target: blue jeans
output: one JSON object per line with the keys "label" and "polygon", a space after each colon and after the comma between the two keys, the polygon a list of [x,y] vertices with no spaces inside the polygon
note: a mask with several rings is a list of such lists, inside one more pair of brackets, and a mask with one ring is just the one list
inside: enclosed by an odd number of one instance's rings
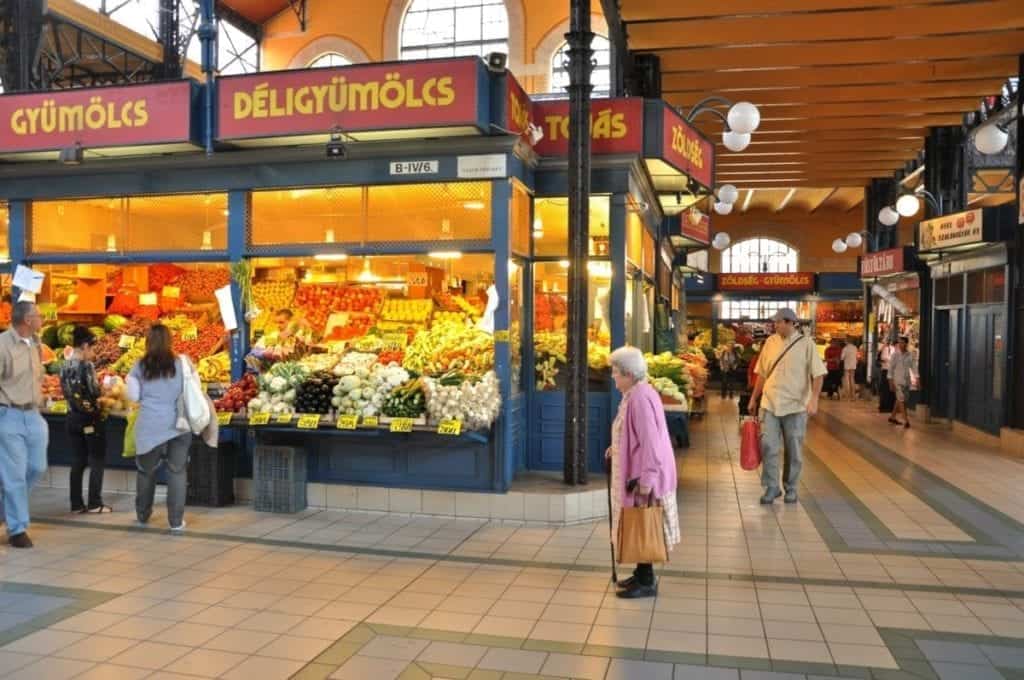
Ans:
{"label": "blue jeans", "polygon": [[22,411],[14,408],[0,407],[0,484],[3,490],[4,513],[9,537],[26,532],[29,524],[29,495],[32,488],[47,468],[48,425],[38,411]]}
{"label": "blue jeans", "polygon": [[779,489],[779,460],[784,448],[787,460],[786,479],[782,480],[786,491],[797,491],[803,462],[802,447],[806,432],[807,412],[802,412],[779,417],[767,410],[761,409],[762,484],[767,491],[773,493]]}

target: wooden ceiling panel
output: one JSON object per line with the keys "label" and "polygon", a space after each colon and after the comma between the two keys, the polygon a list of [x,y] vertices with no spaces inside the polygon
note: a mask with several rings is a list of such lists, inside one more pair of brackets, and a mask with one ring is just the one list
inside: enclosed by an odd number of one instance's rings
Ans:
{"label": "wooden ceiling panel", "polygon": [[[921,116],[893,117],[868,116],[845,118],[797,118],[780,120],[776,119],[763,120],[756,133],[758,135],[780,132],[814,130],[876,129],[887,130],[923,130],[932,126],[959,125],[962,120],[962,114],[932,114]],[[712,136],[722,129],[720,121],[712,120],[705,122],[700,119],[697,126],[705,135]]]}
{"label": "wooden ceiling panel", "polygon": [[[777,68],[850,64],[887,64],[912,61],[942,60],[969,55],[976,57],[1018,55],[1024,42],[1024,29],[977,34],[951,35],[936,37],[821,42],[803,41],[787,45],[776,45],[728,43],[724,46],[713,48],[695,48],[685,43],[686,33],[680,34],[677,47],[658,50],[663,72],[688,71],[718,71],[726,69]],[[627,6],[632,0],[622,0],[623,7]],[[634,27],[630,23],[630,36]]]}
{"label": "wooden ceiling panel", "polygon": [[[689,46],[711,46],[745,44],[772,44],[815,41],[906,38],[948,34],[1020,29],[1024,27],[1024,4],[1017,0],[992,0],[922,6],[844,10],[829,12],[754,15],[699,19],[670,19],[629,24],[629,45],[636,50],[654,50],[680,46],[682,40]],[[665,15],[672,15],[671,6],[681,3],[666,3]]]}
{"label": "wooden ceiling panel", "polygon": [[688,18],[727,17],[742,15],[758,15],[776,13],[820,12],[830,10],[857,9],[868,7],[889,7],[909,5],[936,4],[953,0],[869,0],[720,0],[714,3],[676,3],[667,8],[664,0],[630,0],[622,4],[622,17],[627,21],[659,20],[666,17],[683,19]]}
{"label": "wooden ceiling panel", "polygon": [[761,104],[762,120],[799,117],[809,118],[824,117],[846,117],[866,115],[888,115],[901,116],[937,113],[962,113],[975,108],[978,103],[977,97],[956,97],[943,99],[873,101],[868,106],[862,102],[823,102],[815,104]]}
{"label": "wooden ceiling panel", "polygon": [[690,92],[684,93],[664,92],[671,103],[688,108],[710,95],[719,95],[734,101],[747,100],[761,104],[804,104],[818,102],[864,102],[866,110],[872,101],[890,101],[894,99],[914,100],[919,99],[940,99],[962,97],[972,97],[979,98],[998,93],[1005,81],[1004,77],[999,79],[990,78],[969,80],[946,81],[924,84],[919,83],[880,85],[862,85],[797,88],[778,90],[737,89],[726,92],[707,91],[703,93]]}

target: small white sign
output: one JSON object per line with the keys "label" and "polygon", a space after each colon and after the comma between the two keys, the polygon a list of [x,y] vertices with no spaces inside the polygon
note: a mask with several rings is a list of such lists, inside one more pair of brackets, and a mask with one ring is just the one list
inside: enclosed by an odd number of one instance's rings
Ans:
{"label": "small white sign", "polygon": [[21,290],[36,294],[40,293],[45,279],[45,274],[19,264],[16,268],[12,283],[13,286]]}
{"label": "small white sign", "polygon": [[459,178],[475,179],[502,178],[507,176],[507,159],[505,154],[489,154],[487,155],[459,156],[457,174]]}
{"label": "small white sign", "polygon": [[219,306],[223,323],[226,330],[231,331],[236,330],[238,326],[231,291],[231,286],[227,285],[215,291],[215,296]]}
{"label": "small white sign", "polygon": [[390,175],[416,175],[439,174],[439,161],[435,160],[421,160],[419,161],[402,161],[390,163]]}

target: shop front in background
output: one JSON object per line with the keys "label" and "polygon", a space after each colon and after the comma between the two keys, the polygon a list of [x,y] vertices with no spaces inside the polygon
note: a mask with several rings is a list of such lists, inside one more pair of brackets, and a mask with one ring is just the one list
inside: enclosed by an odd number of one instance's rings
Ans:
{"label": "shop front in background", "polygon": [[934,415],[963,423],[996,436],[1005,421],[1008,309],[1008,271],[1007,250],[1003,242],[1017,225],[1014,206],[974,210],[920,222],[918,244],[920,255],[929,259],[932,290],[933,322],[929,396]]}

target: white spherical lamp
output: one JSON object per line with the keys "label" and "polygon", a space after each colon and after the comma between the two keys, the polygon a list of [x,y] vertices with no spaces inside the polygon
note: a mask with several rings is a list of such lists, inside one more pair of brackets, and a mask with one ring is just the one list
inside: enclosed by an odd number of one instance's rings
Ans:
{"label": "white spherical lamp", "polygon": [[740,152],[746,149],[752,139],[750,133],[740,133],[734,130],[725,130],[722,136],[723,143],[727,149],[733,152]]}
{"label": "white spherical lamp", "polygon": [[733,184],[726,184],[719,187],[718,194],[718,200],[722,203],[733,204],[739,199],[739,191]]}
{"label": "white spherical lamp", "polygon": [[712,246],[718,250],[722,250],[728,247],[731,239],[727,232],[719,232],[713,237]]}
{"label": "white spherical lamp", "polygon": [[835,253],[840,254],[845,253],[847,246],[846,242],[842,239],[837,238],[833,241],[832,245],[832,249]]}
{"label": "white spherical lamp", "polygon": [[722,215],[727,215],[731,213],[733,209],[733,203],[728,203],[720,201],[714,204],[714,209],[717,214]]}
{"label": "white spherical lamp", "polygon": [[896,205],[896,210],[902,217],[911,217],[917,214],[920,208],[920,201],[915,195],[909,194],[905,194],[898,199]]}
{"label": "white spherical lamp", "polygon": [[863,241],[861,234],[858,232],[853,232],[848,234],[845,240],[847,247],[854,249],[861,248]]}
{"label": "white spherical lamp", "polygon": [[730,128],[735,131],[742,134],[749,134],[753,132],[758,128],[760,121],[760,114],[758,108],[750,102],[738,102],[729,109],[727,116],[728,123]]}
{"label": "white spherical lamp", "polygon": [[899,222],[900,214],[890,206],[885,206],[879,211],[878,218],[879,222],[886,226],[893,226]]}
{"label": "white spherical lamp", "polygon": [[992,155],[1000,153],[1004,150],[1007,144],[1009,137],[1008,133],[995,124],[990,124],[979,128],[974,137],[974,144],[978,151],[987,155]]}

